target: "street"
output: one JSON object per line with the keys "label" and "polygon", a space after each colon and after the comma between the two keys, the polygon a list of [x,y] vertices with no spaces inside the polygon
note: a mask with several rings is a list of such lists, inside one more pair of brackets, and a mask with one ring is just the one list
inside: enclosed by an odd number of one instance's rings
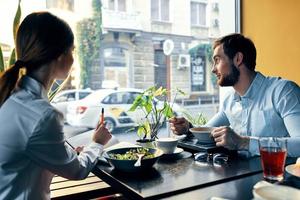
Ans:
{"label": "street", "polygon": [[[66,139],[75,147],[80,146],[85,146],[89,144],[92,140],[92,135],[94,130],[90,130],[85,128],[79,127],[73,127],[69,125],[65,125],[64,127],[64,131]],[[113,134],[114,137],[120,141],[124,141],[132,143],[135,143],[138,138],[136,131],[132,131],[128,132],[127,129],[117,129]],[[158,137],[168,137],[167,129],[164,127],[160,129],[160,131]]]}

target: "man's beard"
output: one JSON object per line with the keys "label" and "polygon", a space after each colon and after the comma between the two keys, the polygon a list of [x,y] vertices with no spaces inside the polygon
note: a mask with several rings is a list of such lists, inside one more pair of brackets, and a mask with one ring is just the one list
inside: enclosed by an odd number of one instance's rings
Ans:
{"label": "man's beard", "polygon": [[218,82],[219,85],[222,86],[233,86],[238,82],[240,74],[240,72],[235,66],[232,62],[231,65],[231,72],[227,75],[223,77],[221,77],[221,78]]}

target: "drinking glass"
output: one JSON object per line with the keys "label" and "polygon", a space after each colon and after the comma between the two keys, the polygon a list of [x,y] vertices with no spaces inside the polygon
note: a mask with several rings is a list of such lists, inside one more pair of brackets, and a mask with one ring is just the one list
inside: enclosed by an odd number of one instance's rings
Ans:
{"label": "drinking glass", "polygon": [[287,140],[283,138],[269,137],[264,137],[259,139],[259,147],[261,158],[261,162],[263,170],[263,175],[266,180],[271,181],[279,181],[283,180],[284,168],[287,152]]}

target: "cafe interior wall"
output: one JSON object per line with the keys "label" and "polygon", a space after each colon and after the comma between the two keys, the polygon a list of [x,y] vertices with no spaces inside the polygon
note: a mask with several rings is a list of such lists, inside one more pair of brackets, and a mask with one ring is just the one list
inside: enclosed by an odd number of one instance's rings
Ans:
{"label": "cafe interior wall", "polygon": [[300,6],[300,1],[298,0],[242,0],[242,33],[251,38],[255,43],[257,50],[257,65],[256,69],[266,75],[277,76],[295,81],[300,86],[299,65],[300,43],[300,28],[299,24],[300,12],[299,14]]}

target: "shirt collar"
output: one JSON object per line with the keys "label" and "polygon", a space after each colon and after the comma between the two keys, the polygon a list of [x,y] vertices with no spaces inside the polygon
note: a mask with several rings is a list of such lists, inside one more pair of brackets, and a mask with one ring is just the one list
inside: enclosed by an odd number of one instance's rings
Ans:
{"label": "shirt collar", "polygon": [[256,72],[256,73],[255,77],[250,85],[250,86],[247,90],[247,91],[243,96],[239,96],[239,95],[236,91],[234,95],[234,100],[239,101],[240,101],[241,97],[246,98],[252,99],[254,98],[256,94],[258,94],[259,89],[263,82],[265,78],[266,77],[259,72]]}
{"label": "shirt collar", "polygon": [[44,99],[48,100],[48,97],[47,92],[43,85],[39,82],[33,78],[29,76],[26,75],[22,77],[19,84],[20,88],[27,90],[34,94],[43,98]]}

